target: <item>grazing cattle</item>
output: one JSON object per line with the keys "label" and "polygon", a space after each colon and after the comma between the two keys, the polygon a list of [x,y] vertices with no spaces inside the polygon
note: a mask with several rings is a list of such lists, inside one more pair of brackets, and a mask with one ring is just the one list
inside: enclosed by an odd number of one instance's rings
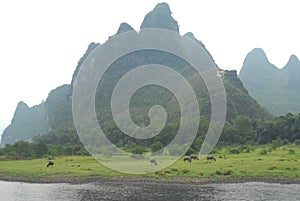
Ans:
{"label": "grazing cattle", "polygon": [[199,157],[196,155],[191,155],[190,157],[192,158],[190,159],[199,160]]}
{"label": "grazing cattle", "polygon": [[187,161],[189,161],[191,164],[192,160],[190,156],[186,156],[183,158],[184,162]]}
{"label": "grazing cattle", "polygon": [[149,158],[151,159],[149,160],[151,164],[153,164],[157,165],[157,161],[153,158]]}
{"label": "grazing cattle", "polygon": [[54,164],[54,162],[53,161],[49,161],[47,165],[47,167],[51,166],[51,168]]}
{"label": "grazing cattle", "polygon": [[216,158],[212,155],[209,155],[207,156],[207,160],[213,161],[212,160],[216,161]]}

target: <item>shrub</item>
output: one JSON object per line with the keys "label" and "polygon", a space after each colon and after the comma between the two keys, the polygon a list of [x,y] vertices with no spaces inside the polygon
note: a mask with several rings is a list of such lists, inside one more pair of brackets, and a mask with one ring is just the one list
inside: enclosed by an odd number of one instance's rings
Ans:
{"label": "shrub", "polygon": [[58,145],[54,145],[54,146],[50,148],[49,153],[50,155],[54,156],[58,156],[63,154],[63,147]]}
{"label": "shrub", "polygon": [[146,148],[142,146],[136,145],[138,146],[136,146],[128,151],[132,152],[130,153],[137,154],[144,154],[142,153],[146,152]]}
{"label": "shrub", "polygon": [[176,172],[178,172],[178,169],[174,168],[171,168],[171,171]]}
{"label": "shrub", "polygon": [[240,150],[238,149],[230,149],[229,152],[231,154],[240,154]]}
{"label": "shrub", "polygon": [[280,146],[280,142],[278,138],[277,140],[273,140],[271,144],[272,149],[275,150]]}
{"label": "shrub", "polygon": [[217,170],[216,173],[216,175],[221,175],[228,176],[232,174],[234,172],[231,170]]}
{"label": "shrub", "polygon": [[246,145],[242,145],[240,148],[240,151],[244,153],[249,153],[254,151],[254,148],[251,146]]}
{"label": "shrub", "polygon": [[294,141],[294,143],[296,146],[300,146],[300,139],[298,139]]}
{"label": "shrub", "polygon": [[64,151],[64,155],[69,156],[73,155],[73,150],[71,146],[67,146]]}
{"label": "shrub", "polygon": [[150,147],[152,152],[156,152],[160,150],[164,147],[162,143],[158,141],[156,142],[155,143],[150,146],[152,147]]}
{"label": "shrub", "polygon": [[268,147],[267,151],[271,153],[273,150],[273,148],[272,147]]}
{"label": "shrub", "polygon": [[262,150],[258,153],[261,155],[267,155],[268,151],[265,149]]}
{"label": "shrub", "polygon": [[295,150],[291,149],[289,149],[288,153],[291,154],[295,154]]}
{"label": "shrub", "polygon": [[198,152],[196,150],[190,147],[185,154],[188,155],[196,154]]}
{"label": "shrub", "polygon": [[223,174],[224,175],[230,175],[234,172],[231,170],[226,170],[228,171],[224,171]]}
{"label": "shrub", "polygon": [[90,154],[85,147],[81,147],[81,149],[75,154],[85,156],[90,156]]}
{"label": "shrub", "polygon": [[267,169],[269,170],[275,170],[277,168],[274,166],[269,168]]}
{"label": "shrub", "polygon": [[289,144],[291,142],[287,139],[283,139],[282,141],[281,139],[281,146]]}

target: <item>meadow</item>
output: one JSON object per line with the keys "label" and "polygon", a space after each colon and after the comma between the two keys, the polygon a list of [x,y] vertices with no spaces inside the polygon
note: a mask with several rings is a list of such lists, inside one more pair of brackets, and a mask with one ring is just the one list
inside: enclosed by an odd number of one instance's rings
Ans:
{"label": "meadow", "polygon": [[[282,147],[273,148],[269,146],[265,146],[246,148],[236,147],[224,148],[215,150],[213,154],[216,158],[216,161],[207,161],[206,159],[194,160],[190,163],[184,162],[182,158],[172,165],[164,169],[148,174],[127,174],[112,170],[106,167],[90,156],[67,156],[55,157],[53,160],[55,163],[53,167],[45,167],[50,159],[47,157],[41,159],[23,160],[7,160],[1,157],[0,164],[0,179],[5,180],[15,180],[33,182],[76,182],[95,181],[99,179],[131,179],[129,178],[162,180],[167,179],[217,179],[228,179],[263,178],[286,179],[300,179],[300,146],[291,145],[281,146]],[[169,156],[156,157],[158,163],[157,168],[159,168],[160,164],[167,160]],[[139,159],[141,164],[145,164],[148,166],[155,166],[149,162],[149,157],[143,159]],[[106,159],[111,163],[117,162],[113,157],[109,158]]]}

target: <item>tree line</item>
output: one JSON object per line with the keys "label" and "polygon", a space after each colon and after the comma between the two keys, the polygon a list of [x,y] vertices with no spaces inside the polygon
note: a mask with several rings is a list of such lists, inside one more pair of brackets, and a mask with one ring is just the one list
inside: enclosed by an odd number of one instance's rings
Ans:
{"label": "tree line", "polygon": [[258,144],[265,144],[272,143],[273,140],[284,140],[287,142],[293,142],[296,140],[300,140],[300,114],[294,115],[289,113],[284,116],[276,117],[266,120],[256,119],[252,119],[245,116],[239,116],[235,119],[233,123],[227,123],[224,128],[223,133],[221,136],[220,143],[231,144],[249,144],[253,145]]}
{"label": "tree line", "polygon": [[[221,136],[217,145],[219,147],[233,145],[250,145],[255,146],[267,144],[280,145],[291,143],[300,144],[300,114],[296,115],[289,113],[284,116],[276,117],[269,119],[255,119],[245,116],[238,116],[231,122],[226,122]],[[47,155],[51,156],[70,155],[90,155],[82,144],[74,128],[69,128],[34,137],[31,142],[19,141],[12,145],[7,144],[5,147],[0,149],[0,156],[11,159],[18,159],[39,158]],[[157,152],[170,142],[176,133],[179,122],[173,122],[167,124],[161,133],[150,140],[146,141],[140,141],[140,140],[121,136],[117,134],[113,127],[110,128],[110,136],[118,147],[134,154],[139,154],[147,152]],[[203,143],[210,121],[208,117],[201,117],[199,127],[196,138],[186,154],[198,153]],[[109,156],[114,152],[112,147],[101,147],[95,152]],[[175,155],[182,152],[185,147],[173,145],[168,151],[170,155]]]}
{"label": "tree line", "polygon": [[63,156],[84,155],[90,155],[86,149],[81,145],[69,145],[65,146],[61,145],[55,145],[47,144],[43,142],[32,142],[18,141],[12,145],[8,144],[5,145],[5,147],[0,149],[0,157],[2,157],[5,159],[19,160],[41,158],[45,156],[53,157],[58,156]]}

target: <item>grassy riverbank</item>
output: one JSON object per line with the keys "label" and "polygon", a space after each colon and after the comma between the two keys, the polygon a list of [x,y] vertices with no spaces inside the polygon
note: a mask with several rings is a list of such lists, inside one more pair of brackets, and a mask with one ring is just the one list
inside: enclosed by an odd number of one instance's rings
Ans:
{"label": "grassy riverbank", "polygon": [[[204,160],[195,160],[191,163],[180,160],[171,166],[153,173],[145,175],[130,175],[117,172],[105,167],[99,163],[94,158],[87,156],[81,156],[57,157],[54,159],[55,163],[54,167],[46,168],[48,158],[29,160],[6,160],[2,159],[0,162],[0,179],[7,180],[14,180],[34,182],[67,182],[76,183],[106,179],[131,179],[168,180],[187,181],[192,180],[196,181],[217,180],[224,181],[228,180],[251,179],[267,178],[276,180],[285,179],[298,181],[300,178],[300,146],[289,145],[272,149],[269,147],[260,147],[233,155],[233,148],[217,150],[214,154],[217,160],[212,162]],[[141,162],[151,166],[147,158],[141,160]],[[108,157],[107,160],[113,160]],[[158,158],[158,164],[160,159]]]}

